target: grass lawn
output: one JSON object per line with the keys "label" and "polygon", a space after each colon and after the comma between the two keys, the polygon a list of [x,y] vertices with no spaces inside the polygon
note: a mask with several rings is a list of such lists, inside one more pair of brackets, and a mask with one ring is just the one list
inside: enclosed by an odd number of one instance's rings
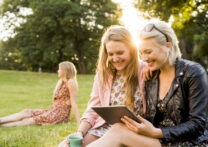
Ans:
{"label": "grass lawn", "polygon": [[[2,117],[14,113],[18,112],[24,109],[32,109],[38,108],[45,109],[49,108],[52,104],[52,94],[58,79],[57,74],[47,73],[26,72],[14,71],[0,70],[0,117]],[[71,116],[71,121],[67,123],[62,123],[54,125],[46,126],[30,126],[14,127],[6,128],[0,127],[0,147],[57,147],[61,140],[62,140],[69,134],[75,131],[78,126],[75,119],[73,110]],[[93,75],[78,75],[79,90],[77,102],[78,104],[80,115],[84,113],[89,99],[92,88],[93,82]]]}

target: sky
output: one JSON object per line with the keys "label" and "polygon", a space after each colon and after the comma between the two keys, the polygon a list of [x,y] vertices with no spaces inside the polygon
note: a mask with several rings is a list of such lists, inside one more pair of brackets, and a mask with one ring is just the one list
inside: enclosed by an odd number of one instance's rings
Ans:
{"label": "sky", "polygon": [[[122,9],[122,16],[120,20],[121,23],[128,28],[134,37],[135,38],[137,38],[136,35],[139,29],[140,28],[146,23],[144,19],[141,17],[141,13],[135,8],[133,7],[133,3],[131,3],[135,0],[113,0],[114,2],[119,3]],[[12,28],[11,30],[6,30],[5,31],[3,25],[5,21],[6,20],[2,19],[0,21],[0,40],[6,40],[8,36],[14,36]],[[15,20],[17,27],[19,23],[20,22],[23,20]],[[11,16],[10,20],[15,19],[14,16],[11,15],[10,18]],[[22,13],[27,12],[24,9]],[[0,0],[0,5],[2,1],[3,0]]]}

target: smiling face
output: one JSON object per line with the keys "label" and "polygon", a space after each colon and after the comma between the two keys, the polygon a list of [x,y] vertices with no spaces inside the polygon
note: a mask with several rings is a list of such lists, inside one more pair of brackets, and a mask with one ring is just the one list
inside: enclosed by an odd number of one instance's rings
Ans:
{"label": "smiling face", "polygon": [[139,45],[139,53],[142,60],[147,63],[151,71],[157,70],[163,68],[164,65],[168,63],[168,59],[167,52],[163,51],[165,50],[161,48],[163,47],[157,43],[156,42],[154,39],[149,39],[145,40],[142,40]]}
{"label": "smiling face", "polygon": [[106,47],[108,58],[109,63],[113,64],[112,65],[117,71],[118,72],[122,73],[126,67],[129,63],[130,59],[130,50],[123,42],[117,41],[110,41],[106,43]]}

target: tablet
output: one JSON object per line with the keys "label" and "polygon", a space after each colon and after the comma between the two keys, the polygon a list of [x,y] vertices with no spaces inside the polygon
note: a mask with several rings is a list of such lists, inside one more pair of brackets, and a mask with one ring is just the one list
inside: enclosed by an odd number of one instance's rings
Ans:
{"label": "tablet", "polygon": [[122,105],[119,105],[115,106],[101,106],[91,107],[98,115],[104,119],[107,123],[112,125],[112,124],[120,122],[122,122],[121,119],[122,117],[127,116],[132,119],[139,123],[139,122],[138,118],[134,115],[132,111],[127,108],[126,106]]}

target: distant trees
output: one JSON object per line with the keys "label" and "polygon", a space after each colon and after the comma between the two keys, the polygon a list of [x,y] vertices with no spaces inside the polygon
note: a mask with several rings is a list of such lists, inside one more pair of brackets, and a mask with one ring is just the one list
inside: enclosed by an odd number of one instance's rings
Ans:
{"label": "distant trees", "polygon": [[152,17],[156,17],[161,19],[167,21],[171,18],[174,19],[172,25],[177,34],[178,38],[179,36],[180,45],[183,55],[186,58],[197,61],[204,65],[208,72],[208,0],[152,0],[136,0],[136,4],[135,5],[139,10],[144,12],[144,14],[147,18]]}
{"label": "distant trees", "polygon": [[[112,24],[117,24],[120,11],[117,5],[110,0],[34,0],[4,0],[0,13],[2,17],[6,17],[10,13],[15,14],[15,16],[24,20],[24,22],[20,24],[20,26],[15,28],[15,32],[16,34],[14,38],[9,38],[9,40],[1,44],[0,52],[10,52],[12,57],[13,55],[17,56],[16,63],[22,64],[22,68],[32,70],[36,70],[40,67],[45,71],[56,71],[58,63],[64,60],[70,60],[76,65],[80,73],[89,73],[95,68],[100,40],[104,29]],[[27,16],[20,11],[26,8],[31,8],[31,14]],[[8,20],[8,24],[13,25],[15,23]],[[5,61],[5,57],[2,57],[2,62]]]}

